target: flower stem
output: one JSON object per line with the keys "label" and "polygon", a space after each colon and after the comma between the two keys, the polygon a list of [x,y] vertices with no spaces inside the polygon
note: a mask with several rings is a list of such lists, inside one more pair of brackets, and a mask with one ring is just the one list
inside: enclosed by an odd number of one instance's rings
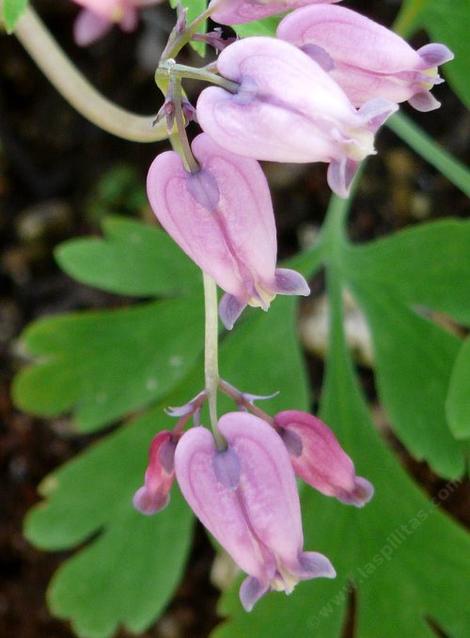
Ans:
{"label": "flower stem", "polygon": [[171,34],[167,44],[161,56],[161,61],[171,58],[175,58],[184,46],[190,42],[193,35],[199,28],[205,20],[209,18],[214,8],[208,8],[191,22],[183,31],[179,32],[175,28]]}
{"label": "flower stem", "polygon": [[193,79],[206,82],[220,86],[228,91],[232,93],[236,93],[239,87],[238,83],[227,79],[213,72],[214,64],[203,67],[193,67],[177,63],[172,59],[168,59],[161,62],[156,71],[155,78],[158,85],[160,86],[160,80],[168,77],[169,72],[177,77],[181,79]]}
{"label": "flower stem", "polygon": [[217,396],[219,381],[218,358],[218,316],[217,289],[215,281],[207,274],[203,273],[204,294],[205,304],[205,382],[209,408],[210,424],[218,447],[222,449],[226,446],[223,438],[217,428]]}
{"label": "flower stem", "polygon": [[15,28],[15,35],[48,79],[65,99],[83,116],[91,122],[105,131],[128,141],[148,143],[169,138],[164,121],[156,126],[152,126],[155,116],[140,116],[119,107],[101,95],[86,79],[73,64],[58,45],[33,9],[28,7]]}
{"label": "flower stem", "polygon": [[175,78],[174,91],[175,117],[176,133],[171,135],[171,140],[172,144],[182,158],[185,169],[189,172],[194,173],[198,172],[200,168],[192,152],[186,131],[186,124],[182,108],[182,90],[180,78]]}

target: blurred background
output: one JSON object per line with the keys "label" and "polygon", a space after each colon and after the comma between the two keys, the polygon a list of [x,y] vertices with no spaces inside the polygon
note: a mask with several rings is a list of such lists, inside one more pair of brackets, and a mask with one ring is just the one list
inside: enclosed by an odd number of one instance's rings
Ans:
{"label": "blurred background", "polygon": [[[55,245],[68,238],[99,233],[100,221],[110,213],[156,223],[145,198],[145,173],[152,159],[166,144],[139,145],[119,140],[90,125],[60,97],[14,38],[0,34],[0,356],[0,636],[22,638],[69,638],[73,635],[66,625],[52,619],[46,609],[45,592],[48,581],[65,554],[40,553],[23,539],[21,530],[24,513],[38,500],[36,485],[48,473],[98,437],[75,435],[67,418],[44,421],[16,411],[10,399],[10,379],[26,361],[18,340],[24,326],[38,317],[81,308],[101,308],[128,304],[129,300],[78,284],[60,271],[52,256]],[[388,234],[400,228],[450,214],[463,218],[469,212],[466,197],[401,142],[387,129],[378,136],[379,154],[370,160],[350,217],[350,234],[357,242]],[[72,28],[77,6],[66,0],[38,0],[33,4],[65,51],[95,86],[116,103],[139,113],[157,112],[162,100],[152,78],[156,63],[173,23],[173,13],[166,5],[146,10],[138,32],[127,36],[116,29],[100,42],[84,50],[73,44]],[[312,244],[321,225],[330,195],[326,182],[324,165],[272,165],[265,166],[272,189],[278,225],[281,258]],[[163,638],[204,637],[217,622],[215,608],[217,592],[211,572],[213,548],[199,531],[190,563],[172,604],[155,627],[142,635]],[[376,413],[376,420],[411,473],[431,496],[444,484],[426,466],[411,459],[390,432],[376,400],[370,362],[370,346],[364,321],[352,304],[348,309],[348,332],[359,362],[362,382]],[[445,85],[434,90],[439,99],[445,100],[446,108],[419,117],[420,122],[433,137],[464,162],[470,160],[470,115]],[[325,311],[322,276],[313,281],[314,296],[302,308],[300,327],[313,387],[321,386],[325,337]],[[353,7],[390,26],[400,5],[399,0],[355,2]],[[470,490],[461,485],[442,506],[465,525],[470,525]],[[197,54],[187,50],[185,63],[201,64]],[[418,115],[405,107],[411,117]]]}

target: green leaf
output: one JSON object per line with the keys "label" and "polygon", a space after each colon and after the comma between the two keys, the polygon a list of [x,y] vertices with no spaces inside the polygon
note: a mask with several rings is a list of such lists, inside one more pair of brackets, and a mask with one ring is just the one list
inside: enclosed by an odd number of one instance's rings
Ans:
{"label": "green leaf", "polygon": [[470,249],[470,222],[451,219],[446,219],[409,228],[386,238],[347,248],[345,252],[344,269],[352,268],[355,272],[355,278],[379,286],[388,287],[409,306],[420,306],[451,315],[457,322],[470,325],[470,261],[468,257]]}
{"label": "green leaf", "polygon": [[470,198],[470,169],[455,158],[408,117],[402,113],[398,113],[388,120],[386,125],[403,140],[426,161],[435,168],[466,195]]}
{"label": "green leaf", "polygon": [[396,433],[414,457],[418,459],[426,459],[441,476],[456,478],[465,472],[465,449],[456,441],[447,424],[445,409],[447,390],[455,359],[459,350],[460,340],[407,308],[386,288],[355,284],[353,290],[366,314],[372,333],[376,368],[376,380],[381,399]]}
{"label": "green leaf", "polygon": [[42,495],[48,498],[30,512],[25,523],[26,538],[37,546],[50,550],[70,548],[99,534],[78,553],[64,563],[55,574],[49,588],[48,601],[54,614],[65,619],[70,619],[77,634],[85,638],[107,638],[113,635],[121,623],[130,631],[141,632],[151,624],[168,602],[181,576],[189,549],[192,517],[189,509],[174,489],[169,507],[157,516],[146,517],[134,511],[131,502],[132,495],[143,479],[149,442],[154,434],[169,419],[163,415],[163,405],[149,414],[90,448],[47,478],[41,485]]}
{"label": "green leaf", "polygon": [[470,264],[468,257],[470,250],[470,223],[446,220],[409,229],[390,237],[361,246],[345,248],[342,267],[343,275],[364,311],[371,329],[376,360],[376,378],[380,397],[396,433],[414,456],[419,459],[426,459],[439,475],[455,478],[465,471],[466,448],[454,438],[447,424],[445,402],[452,371],[460,346],[460,339],[432,322],[432,310],[445,313],[462,322],[470,320],[470,298],[469,294]]}
{"label": "green leaf", "polygon": [[[228,381],[243,391],[263,395],[268,395],[280,391],[277,396],[262,402],[261,408],[271,414],[287,408],[307,409],[309,404],[307,376],[298,340],[297,321],[297,301],[291,297],[276,297],[268,313],[262,313],[258,308],[224,340],[221,352],[221,374]],[[231,409],[227,403],[223,408]]]}
{"label": "green leaf", "polygon": [[470,108],[470,84],[468,80],[468,70],[470,63],[470,40],[468,36],[468,26],[470,19],[470,0],[434,0],[428,2],[422,16],[422,24],[430,34],[433,40],[446,44],[455,53],[455,60],[443,66],[443,71],[451,86],[466,106]]}
{"label": "green leaf", "polygon": [[[333,267],[329,272],[332,325],[328,365],[323,397],[322,416],[335,430],[342,444],[354,459],[359,473],[373,481],[376,491],[373,501],[361,510],[346,506],[315,493],[309,487],[303,490],[302,507],[307,548],[327,553],[339,573],[335,581],[317,580],[299,583],[292,596],[272,593],[265,597],[248,616],[241,608],[236,587],[223,595],[220,612],[228,617],[212,634],[213,638],[234,638],[251,635],[261,638],[284,638],[287,629],[299,638],[335,638],[340,637],[352,589],[356,591],[356,635],[361,638],[394,638],[398,635],[429,638],[435,635],[428,622],[430,618],[453,638],[465,638],[470,630],[470,613],[462,583],[470,578],[470,542],[464,532],[437,508],[437,503],[428,501],[416,487],[389,452],[372,425],[368,411],[355,380],[349,354],[346,349],[342,325],[340,284]],[[442,501],[455,491],[456,483],[450,483],[440,492]]]}
{"label": "green leaf", "polygon": [[3,0],[3,15],[5,23],[6,28],[8,33],[12,33],[14,30],[18,21],[22,15],[29,3],[29,0]]}
{"label": "green leaf", "polygon": [[470,41],[468,37],[468,25],[470,18],[470,0],[406,0],[403,4],[394,26],[397,32],[408,39],[420,28],[425,28],[433,40],[447,45],[455,53],[455,59],[443,66],[443,72],[454,90],[467,107],[470,107],[470,88],[468,80],[468,69],[470,62]]}
{"label": "green leaf", "polygon": [[55,257],[62,269],[73,278],[83,283],[114,293],[137,296],[171,295],[192,292],[199,282],[200,272],[175,243],[163,230],[134,221],[117,217],[107,217],[103,224],[105,239],[89,238],[73,239],[63,243],[55,250]]}
{"label": "green leaf", "polygon": [[231,25],[239,37],[246,37],[259,36],[274,37],[279,23],[281,19],[278,15],[273,17],[270,17],[259,20],[237,25]]}
{"label": "green leaf", "polygon": [[467,339],[462,346],[458,355],[452,374],[450,382],[446,405],[447,416],[450,428],[452,432],[457,439],[468,439],[470,436],[470,339]]}
{"label": "green leaf", "polygon": [[36,363],[20,372],[15,381],[13,391],[15,403],[26,411],[45,416],[54,416],[73,409],[78,430],[85,432],[95,430],[122,416],[147,405],[168,393],[187,373],[199,355],[203,342],[203,323],[200,297],[150,303],[119,310],[77,313],[40,320],[27,329],[23,338],[27,350],[38,359]]}

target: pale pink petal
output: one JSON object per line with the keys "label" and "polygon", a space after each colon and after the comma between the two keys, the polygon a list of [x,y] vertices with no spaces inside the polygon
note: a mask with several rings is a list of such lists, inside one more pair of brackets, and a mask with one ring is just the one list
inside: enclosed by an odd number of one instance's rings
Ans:
{"label": "pale pink petal", "polygon": [[107,18],[88,10],[84,9],[79,14],[75,20],[74,27],[74,39],[76,44],[80,46],[87,46],[98,40],[109,32],[113,25]]}
{"label": "pale pink petal", "polygon": [[278,37],[306,50],[309,45],[322,50],[335,62],[330,71],[331,75],[342,88],[353,103],[358,107],[376,96],[398,103],[408,100],[415,94],[429,89],[439,81],[437,66],[453,58],[452,52],[442,44],[429,44],[416,51],[402,38],[392,31],[360,14],[344,7],[323,4],[299,9],[284,18],[279,25],[277,32]]}
{"label": "pale pink petal", "polygon": [[214,459],[217,453],[213,437],[206,428],[196,427],[185,433],[178,444],[175,455],[175,465],[177,480],[184,497],[198,518],[221,544],[244,571],[264,583],[269,583],[275,571],[275,562],[271,552],[261,546],[250,525],[248,520],[244,517],[238,491],[228,488],[217,479],[214,467]]}

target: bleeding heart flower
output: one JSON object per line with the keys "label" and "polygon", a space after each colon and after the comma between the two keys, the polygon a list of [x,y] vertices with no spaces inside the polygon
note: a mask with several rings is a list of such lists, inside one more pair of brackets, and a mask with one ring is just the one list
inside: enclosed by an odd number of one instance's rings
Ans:
{"label": "bleeding heart flower", "polygon": [[342,7],[323,5],[303,7],[285,17],[280,24],[277,31],[278,37],[299,47],[327,69],[331,76],[341,87],[354,105],[360,107],[369,100],[379,97],[398,103],[407,101],[419,111],[428,111],[439,107],[440,103],[430,93],[430,88],[443,81],[438,74],[437,66],[453,59],[453,53],[443,44],[428,44],[415,51],[405,40],[392,31],[354,11]]}
{"label": "bleeding heart flower", "polygon": [[267,309],[276,294],[309,295],[309,288],[304,278],[296,272],[288,269],[276,269],[277,242],[274,214],[268,185],[260,165],[254,160],[238,156],[222,148],[207,135],[201,134],[192,142],[192,149],[201,169],[194,173],[187,172],[180,157],[176,152],[168,151],[157,156],[150,168],[147,181],[147,190],[150,203],[159,221],[169,234],[201,269],[212,277],[227,294],[222,298],[219,308],[221,318],[226,328],[231,329],[246,305]]}
{"label": "bleeding heart flower", "polygon": [[287,162],[329,162],[328,179],[331,189],[341,196],[347,196],[352,179],[362,159],[374,153],[374,132],[399,107],[384,99],[369,101],[358,112],[332,77],[305,53],[289,43],[271,38],[253,37],[237,41],[222,51],[217,62],[218,71],[223,76],[239,84],[238,90],[234,94],[220,87],[208,87],[201,92],[197,104],[197,117],[202,128],[223,147],[235,153],[260,160]]}
{"label": "bleeding heart flower", "polygon": [[362,507],[372,498],[374,491],[372,484],[364,478],[356,476],[354,465],[350,458],[341,447],[332,431],[319,419],[307,413],[293,410],[279,413],[274,417],[274,424],[284,442],[289,453],[295,473],[311,486],[326,495],[333,496],[344,503]]}
{"label": "bleeding heart flower", "polygon": [[193,428],[184,434],[177,446],[175,457],[176,476],[183,495],[196,515],[248,576],[241,586],[240,597],[245,610],[250,611],[258,599],[269,590],[291,592],[298,581],[318,577],[334,578],[335,572],[329,560],[320,553],[303,551],[303,536],[299,501],[294,474],[287,451],[279,435],[265,421],[247,413],[236,412],[226,414],[219,419],[218,428],[228,444],[226,449],[217,449],[213,436],[208,430],[202,427]]}

